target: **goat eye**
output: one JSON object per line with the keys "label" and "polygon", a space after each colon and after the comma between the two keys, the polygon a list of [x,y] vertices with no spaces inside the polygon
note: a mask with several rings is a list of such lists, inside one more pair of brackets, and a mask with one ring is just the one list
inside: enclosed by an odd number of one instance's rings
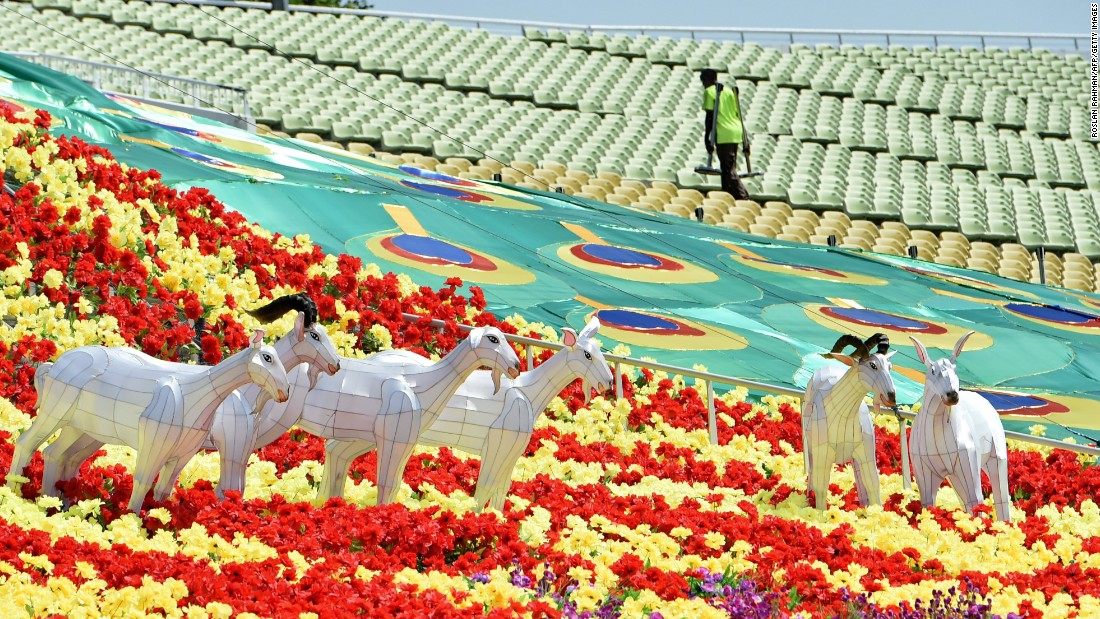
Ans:
{"label": "goat eye", "polygon": [[872,361],[869,365],[872,370],[877,370],[878,368],[878,366],[873,362]]}
{"label": "goat eye", "polygon": [[589,352],[585,351],[585,356],[587,360],[591,360],[592,359],[592,355]]}
{"label": "goat eye", "polygon": [[263,360],[267,363],[271,363],[273,362],[273,358],[270,354],[266,353],[263,353],[262,356]]}
{"label": "goat eye", "polygon": [[490,342],[494,344],[498,344],[500,339],[493,335],[488,335],[487,337]]}
{"label": "goat eye", "polygon": [[315,340],[318,341],[319,341],[319,335],[315,332],[311,331],[310,333],[310,337]]}

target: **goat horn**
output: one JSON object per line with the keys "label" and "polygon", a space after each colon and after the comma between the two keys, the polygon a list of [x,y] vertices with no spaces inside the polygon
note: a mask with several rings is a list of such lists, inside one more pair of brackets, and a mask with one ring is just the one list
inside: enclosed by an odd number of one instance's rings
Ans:
{"label": "goat horn", "polygon": [[867,345],[857,337],[851,334],[847,334],[839,337],[832,347],[830,354],[840,353],[847,346],[851,346],[856,349],[855,356],[859,358],[865,358],[867,355]]}
{"label": "goat horn", "polygon": [[890,344],[888,336],[882,333],[876,333],[867,339],[864,343],[865,349],[869,352],[873,345],[877,344],[877,352],[880,354],[885,354],[888,352]]}

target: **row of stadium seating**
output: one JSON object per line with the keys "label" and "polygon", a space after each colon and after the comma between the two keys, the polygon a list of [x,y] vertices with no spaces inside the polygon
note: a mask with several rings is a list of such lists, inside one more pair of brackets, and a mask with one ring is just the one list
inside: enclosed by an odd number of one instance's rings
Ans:
{"label": "row of stadium seating", "polygon": [[[249,87],[260,121],[290,134],[313,134],[345,144],[368,143],[380,149],[473,160],[486,156],[501,161],[559,162],[589,176],[606,173],[652,183],[671,182],[703,193],[717,189],[716,179],[690,171],[703,158],[694,68],[727,64],[736,68],[748,126],[756,133],[752,162],[766,174],[747,182],[752,196],[824,215],[837,210],[851,218],[893,222],[915,229],[960,230],[970,238],[1100,256],[1100,223],[1097,219],[1100,155],[1080,134],[1083,60],[1039,51],[806,46],[793,45],[789,52],[748,44],[570,33],[562,39],[530,30],[525,37],[505,37],[428,22],[123,1],[37,0],[17,8],[28,18],[47,22],[60,36],[40,32],[10,10],[0,17],[0,31],[16,49],[34,49]],[[184,93],[164,92],[161,96],[183,100]],[[109,50],[111,59],[94,54],[97,49]]]}

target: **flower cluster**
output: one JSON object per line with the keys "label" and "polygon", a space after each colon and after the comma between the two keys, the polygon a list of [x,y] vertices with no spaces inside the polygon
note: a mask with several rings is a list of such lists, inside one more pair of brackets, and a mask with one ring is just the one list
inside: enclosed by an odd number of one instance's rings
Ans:
{"label": "flower cluster", "polygon": [[[709,443],[701,386],[658,372],[630,369],[623,378],[624,398],[586,398],[578,384],[564,390],[543,415],[515,472],[503,513],[474,511],[479,460],[450,448],[418,449],[409,462],[397,504],[375,507],[375,454],[354,461],[343,498],[313,506],[324,453],[322,441],[296,429],[257,453],[248,465],[248,493],[218,502],[210,482],[219,476],[216,452],[195,456],[168,501],[150,503],[144,519],[124,510],[132,485],[133,451],[115,446],[99,451],[61,488],[66,504],[39,496],[42,459],[31,461],[21,496],[0,487],[0,614],[11,616],[343,617],[828,617],[1083,617],[1100,615],[1100,468],[1069,451],[1009,445],[1014,523],[993,522],[988,502],[972,517],[948,487],[941,489],[936,508],[921,510],[916,492],[902,485],[896,421],[876,419],[884,506],[859,507],[850,469],[834,473],[828,510],[816,510],[807,498],[798,409],[781,397],[751,403],[743,390],[724,393],[716,403],[719,444]],[[178,193],[160,184],[156,173],[126,168],[100,148],[47,134],[48,116],[18,117],[0,106],[0,159],[19,191],[0,200],[0,432],[0,472],[9,468],[13,440],[34,415],[33,369],[64,350],[90,343],[132,345],[167,359],[200,357],[209,363],[242,346],[255,321],[242,311],[276,295],[304,291],[312,295],[342,354],[352,356],[391,346],[443,355],[460,335],[457,323],[494,324],[510,332],[550,335],[546,326],[488,315],[479,289],[460,296],[458,280],[434,291],[346,256],[329,256],[304,238],[282,238],[250,224],[201,189]],[[445,320],[442,331],[401,319],[403,311]],[[290,328],[289,317],[271,326],[276,335]]]}

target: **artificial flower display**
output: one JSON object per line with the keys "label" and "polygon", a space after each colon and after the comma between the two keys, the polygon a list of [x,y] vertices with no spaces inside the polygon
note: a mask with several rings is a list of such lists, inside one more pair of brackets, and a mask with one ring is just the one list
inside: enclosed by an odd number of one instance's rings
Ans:
{"label": "artificial flower display", "polygon": [[[587,397],[578,383],[566,389],[541,416],[514,474],[502,509],[476,513],[473,496],[480,461],[448,448],[419,448],[409,461],[396,503],[376,507],[375,455],[353,461],[343,498],[314,506],[324,453],[322,441],[296,428],[251,456],[245,493],[218,500],[211,483],[218,478],[218,454],[200,452],[183,472],[175,492],[163,503],[147,499],[142,517],[124,508],[132,487],[133,451],[109,446],[84,463],[77,477],[60,485],[62,500],[41,497],[41,456],[22,471],[21,493],[0,487],[0,616],[133,617],[835,617],[1100,617],[1100,468],[1073,452],[1009,443],[1012,523],[995,521],[989,499],[972,517],[945,486],[933,508],[921,509],[917,492],[903,487],[897,424],[889,417],[876,418],[876,455],[884,504],[860,508],[850,469],[832,474],[827,511],[817,511],[808,497],[797,402],[732,390],[717,399],[718,444],[709,444],[703,386],[657,372],[629,369],[620,379],[625,397]],[[328,255],[306,238],[275,236],[249,223],[202,188],[181,192],[163,186],[155,171],[126,168],[100,148],[47,133],[48,115],[25,116],[0,108],[0,156],[12,194],[0,197],[0,472],[9,469],[13,441],[36,414],[35,367],[69,349],[88,344],[131,346],[165,359],[213,363],[247,346],[247,336],[258,324],[245,311],[283,294],[308,293],[341,355],[354,357],[396,347],[437,359],[463,338],[457,324],[492,325],[510,333],[554,337],[555,327],[489,315],[482,292],[455,279],[436,291],[346,256]],[[294,326],[292,314],[268,326],[275,338]],[[424,317],[407,323],[403,312]]]}

